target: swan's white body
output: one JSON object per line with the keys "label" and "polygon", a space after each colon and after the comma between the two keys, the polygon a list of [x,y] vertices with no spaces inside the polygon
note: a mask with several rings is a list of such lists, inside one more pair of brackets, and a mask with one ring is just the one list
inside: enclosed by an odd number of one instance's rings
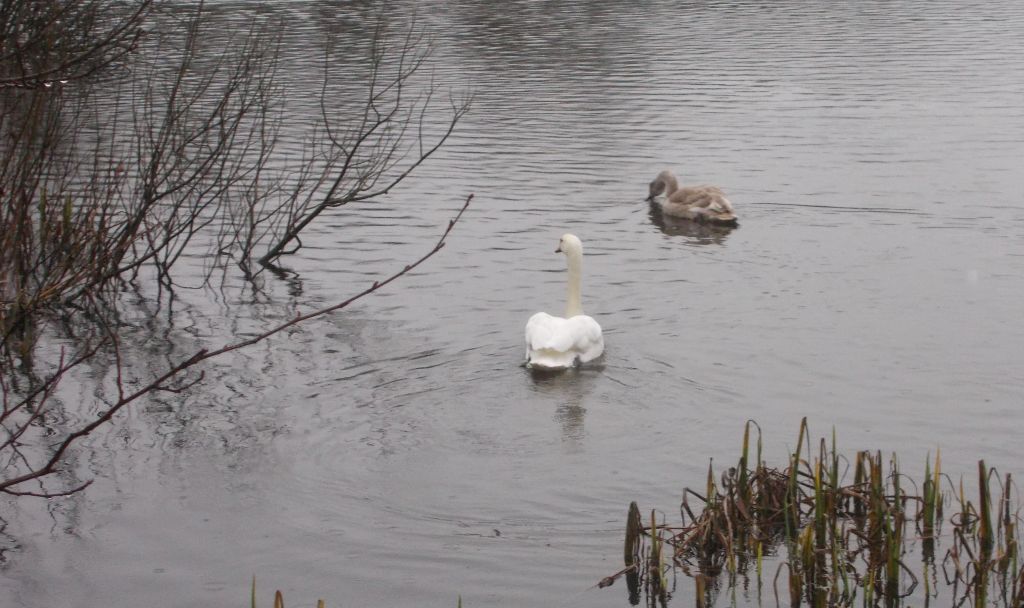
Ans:
{"label": "swan's white body", "polygon": [[583,314],[580,299],[580,290],[582,258],[582,244],[576,236],[568,234],[562,236],[557,252],[565,253],[568,263],[568,293],[565,319],[542,312],[534,314],[527,322],[525,333],[527,366],[536,369],[555,370],[573,367],[595,359],[603,353],[604,345],[601,327],[593,318]]}
{"label": "swan's white body", "polygon": [[665,197],[658,202],[663,214],[701,222],[737,226],[738,220],[731,203],[718,186],[697,186],[680,188],[677,177],[669,170],[663,171],[650,183],[648,201],[654,202],[656,196],[664,192]]}

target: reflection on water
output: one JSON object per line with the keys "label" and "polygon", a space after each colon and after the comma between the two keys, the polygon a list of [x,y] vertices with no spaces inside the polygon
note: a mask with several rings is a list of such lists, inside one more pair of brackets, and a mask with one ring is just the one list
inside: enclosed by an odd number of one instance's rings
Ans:
{"label": "reflection on water", "polygon": [[[1022,424],[1019,303],[1024,296],[1024,105],[1024,9],[1016,3],[883,1],[735,3],[609,2],[420,3],[408,0],[387,5],[393,25],[416,13],[434,40],[433,76],[443,87],[473,88],[476,104],[444,149],[388,197],[339,209],[310,233],[287,281],[269,281],[265,297],[189,290],[180,294],[170,326],[138,327],[140,363],[158,369],[200,345],[218,345],[304,311],[342,300],[425,252],[467,194],[476,193],[473,205],[443,251],[401,281],[329,319],[297,329],[206,369],[205,390],[139,407],[103,437],[73,475],[97,480],[84,495],[41,509],[29,502],[5,508],[3,585],[17,606],[125,605],[127,597],[156,605],[232,605],[256,574],[262,588],[281,587],[292,604],[411,605],[473,605],[624,606],[622,587],[591,589],[617,563],[627,505],[672,510],[682,486],[701,484],[709,458],[731,459],[745,419],[757,419],[765,430],[767,457],[786,455],[786,440],[805,414],[816,433],[834,426],[852,446],[893,451],[915,463],[941,443],[946,470],[965,470],[979,458],[1012,473],[1024,459],[1015,431]],[[315,114],[324,34],[335,37],[337,81],[355,77],[375,3],[289,2],[210,2],[225,25],[281,16],[289,107],[282,145],[295,147]],[[521,370],[523,320],[564,296],[564,270],[548,244],[569,229],[587,242],[583,299],[609,344],[603,367],[539,378]],[[640,201],[652,173],[674,165],[726,188],[744,220],[736,231],[670,220]]]}
{"label": "reflection on water", "polygon": [[530,370],[530,376],[536,392],[557,403],[555,418],[561,426],[563,439],[572,442],[580,442],[585,436],[584,422],[587,409],[583,406],[586,397],[601,371],[604,365],[590,363],[585,367],[559,371]]}
{"label": "reflection on water", "polygon": [[669,236],[680,236],[687,237],[688,243],[694,245],[720,245],[724,243],[730,233],[736,227],[710,224],[675,217],[664,214],[657,203],[651,202],[649,206],[649,216],[652,223],[663,233]]}

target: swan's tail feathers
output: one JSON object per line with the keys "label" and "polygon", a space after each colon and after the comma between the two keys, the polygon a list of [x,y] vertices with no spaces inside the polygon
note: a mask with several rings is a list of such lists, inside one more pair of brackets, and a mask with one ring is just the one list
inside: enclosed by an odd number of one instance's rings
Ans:
{"label": "swan's tail feathers", "polygon": [[707,208],[693,208],[692,219],[698,222],[714,225],[735,227],[738,226],[738,217],[730,210]]}
{"label": "swan's tail feathers", "polygon": [[575,366],[578,362],[578,358],[575,353],[561,351],[554,349],[544,348],[530,350],[526,366],[531,369],[542,370],[556,370],[567,369]]}
{"label": "swan's tail feathers", "polygon": [[738,219],[736,215],[731,213],[722,213],[724,214],[719,214],[707,216],[704,218],[708,223],[721,226],[736,227],[738,226]]}

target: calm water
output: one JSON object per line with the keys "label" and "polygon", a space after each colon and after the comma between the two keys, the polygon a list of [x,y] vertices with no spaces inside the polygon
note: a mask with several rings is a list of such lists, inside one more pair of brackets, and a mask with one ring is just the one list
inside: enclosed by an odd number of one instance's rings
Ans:
{"label": "calm water", "polygon": [[[446,148],[389,198],[341,210],[318,225],[302,254],[287,261],[300,277],[257,305],[239,296],[192,292],[138,335],[152,342],[152,369],[203,344],[218,344],[311,307],[337,302],[427,250],[468,193],[477,197],[445,250],[412,276],[333,318],[311,323],[208,368],[207,390],[138,407],[79,456],[79,476],[98,480],[82,496],[48,503],[26,500],[10,504],[0,582],[13,606],[242,606],[254,574],[265,605],[279,587],[290,605],[395,606],[479,606],[627,606],[624,587],[591,588],[620,567],[623,522],[631,499],[674,520],[682,486],[701,487],[709,458],[725,466],[736,459],[743,421],[752,417],[764,427],[768,460],[784,459],[804,415],[817,436],[838,428],[841,447],[896,452],[913,471],[941,444],[945,471],[970,473],[978,457],[1018,476],[1022,473],[1024,240],[1024,6],[1014,2],[812,2],[422,2],[418,18],[437,40],[432,67],[443,86],[474,91],[476,104]],[[566,230],[580,235],[585,245],[584,307],[606,328],[605,366],[544,380],[522,370],[522,325],[531,313],[563,310],[564,259],[551,251]],[[253,15],[288,15],[285,71],[296,125],[303,123],[303,84],[317,78],[319,38],[327,31],[354,36],[369,12],[364,5],[280,1],[214,3],[218,18],[241,23]],[[689,181],[725,187],[741,216],[740,229],[716,233],[656,222],[643,201],[648,180],[665,167]],[[680,579],[677,606],[693,601],[688,581]]]}

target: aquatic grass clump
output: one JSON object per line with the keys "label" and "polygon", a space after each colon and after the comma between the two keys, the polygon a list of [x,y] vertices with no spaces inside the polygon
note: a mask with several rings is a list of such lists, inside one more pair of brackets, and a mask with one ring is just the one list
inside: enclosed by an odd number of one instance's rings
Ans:
{"label": "aquatic grass clump", "polygon": [[943,572],[947,583],[953,585],[961,595],[974,598],[974,606],[995,605],[1024,606],[1024,568],[1019,561],[1020,548],[1017,536],[1020,519],[1020,509],[1014,506],[1012,495],[1015,488],[1010,473],[1001,481],[997,470],[986,468],[983,460],[978,462],[978,505],[967,499],[962,480],[957,495],[959,511],[953,515],[953,542],[942,563]]}
{"label": "aquatic grass clump", "polygon": [[[739,462],[716,478],[710,464],[703,494],[685,488],[680,507],[680,526],[657,525],[653,511],[650,526],[644,527],[636,503],[631,504],[627,525],[626,568],[601,582],[604,587],[626,573],[631,603],[638,603],[640,589],[647,593],[648,605],[667,604],[666,568],[661,556],[662,547],[671,547],[671,566],[694,580],[698,606],[712,605],[723,584],[733,592],[731,604],[735,605],[737,587],[748,595],[755,581],[756,603],[761,604],[765,580],[770,579],[774,604],[796,606],[901,606],[908,601],[928,603],[949,593],[953,605],[1024,606],[1024,572],[1019,559],[1018,533],[1020,516],[1013,500],[1014,484],[979,462],[978,503],[968,501],[961,481],[957,512],[949,518],[950,533],[944,536],[941,454],[926,459],[924,481],[919,487],[902,471],[895,455],[886,460],[880,452],[859,451],[850,462],[838,453],[834,430],[829,441],[821,439],[813,451],[805,419],[801,422],[796,447],[783,469],[770,468],[762,459],[761,429],[751,420],[745,425]],[[940,588],[935,553],[939,539],[951,543],[940,565],[945,586]],[[921,568],[910,566],[911,549],[921,540]],[[752,428],[757,430],[755,458],[750,458]],[[650,557],[641,561],[646,546]],[[845,478],[852,467],[852,483]]]}

